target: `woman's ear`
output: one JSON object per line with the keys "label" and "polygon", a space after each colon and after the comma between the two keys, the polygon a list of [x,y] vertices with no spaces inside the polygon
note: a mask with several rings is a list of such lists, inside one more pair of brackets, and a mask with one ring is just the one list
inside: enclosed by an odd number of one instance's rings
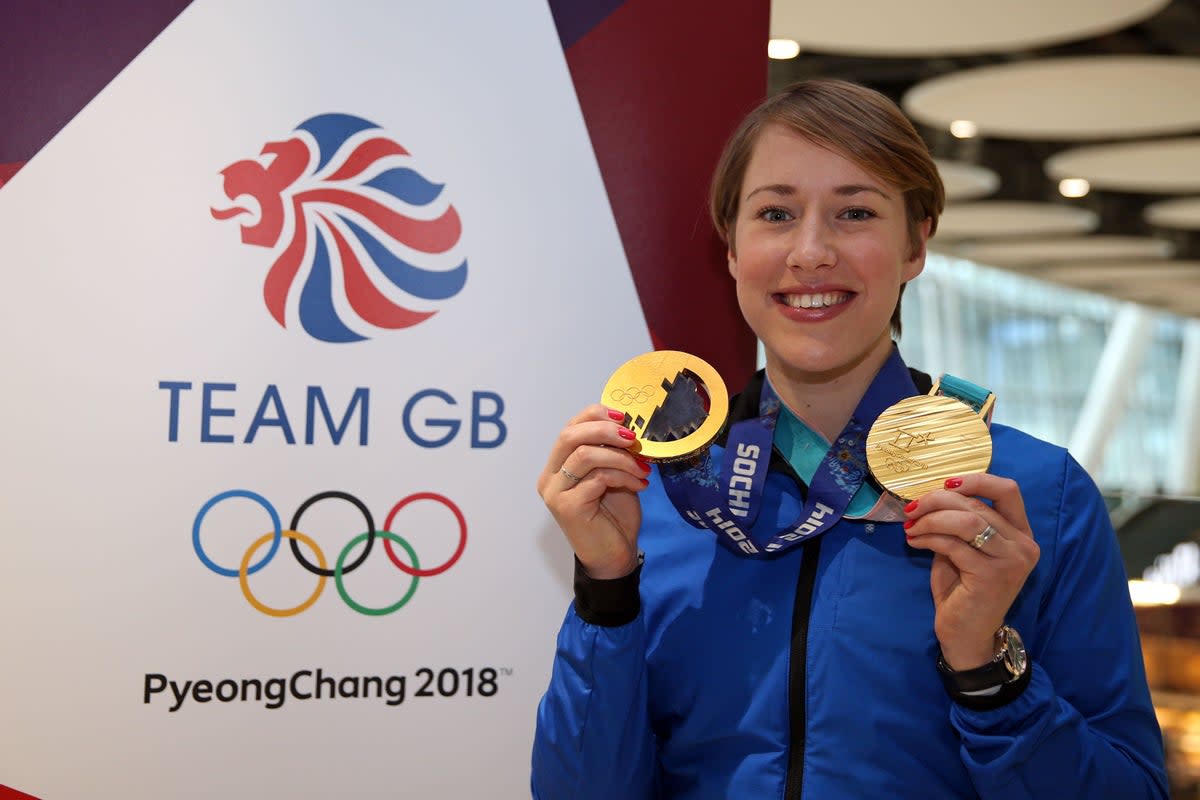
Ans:
{"label": "woman's ear", "polygon": [[918,240],[910,243],[912,247],[909,258],[905,260],[902,272],[902,281],[908,281],[918,276],[923,270],[927,254],[927,244],[932,224],[932,217],[926,217],[919,226],[916,233]]}

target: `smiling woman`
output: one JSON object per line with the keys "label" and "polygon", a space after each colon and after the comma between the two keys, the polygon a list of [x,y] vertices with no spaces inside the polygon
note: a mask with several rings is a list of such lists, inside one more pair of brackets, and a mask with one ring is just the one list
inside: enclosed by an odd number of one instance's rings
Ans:
{"label": "smiling woman", "polygon": [[[937,380],[906,365],[895,343],[902,287],[921,273],[945,194],[928,149],[894,104],[875,92],[837,80],[798,83],[753,111],[732,136],[713,179],[712,211],[744,318],[763,343],[767,365],[730,404],[729,423],[710,450],[691,462],[652,465],[639,455],[624,413],[598,404],[582,410],[561,430],[538,481],[538,490],[575,553],[575,599],[560,633],[553,677],[540,706],[533,755],[533,795],[540,798],[867,797],[1003,797],[1019,786],[1022,798],[1165,798],[1161,734],[1151,706],[1124,571],[1104,502],[1091,479],[1065,451],[1001,424],[988,427],[994,395],[954,375]],[[900,416],[883,446],[898,471],[948,454],[954,467],[904,501],[869,474],[867,430],[924,393],[932,406],[953,405],[980,430],[970,446],[949,425]],[[989,451],[981,466],[963,467],[966,449]]]}
{"label": "smiling woman", "polygon": [[[918,275],[924,263],[928,221],[918,227],[916,243],[909,240],[902,194],[845,157],[775,123],[763,130],[746,170],[741,201],[730,236],[729,269],[736,282],[738,300],[743,315],[764,345],[768,366],[783,402],[794,409],[806,406],[807,386],[840,383],[848,393],[860,396],[892,350],[889,322],[900,298],[900,286]],[[832,440],[846,422],[839,410],[829,406],[829,419],[812,419],[820,433]]]}
{"label": "smiling woman", "polygon": [[729,264],[743,315],[762,343],[781,398],[791,409],[806,408],[808,422],[831,441],[849,417],[838,404],[822,403],[820,409],[805,401],[808,386],[838,387],[851,408],[891,352],[891,335],[900,335],[900,300],[905,284],[923,269],[926,244],[945,205],[945,191],[920,135],[894,104],[872,90],[842,81],[806,82],[768,101],[742,121],[716,168],[710,208],[715,228],[729,245]]}

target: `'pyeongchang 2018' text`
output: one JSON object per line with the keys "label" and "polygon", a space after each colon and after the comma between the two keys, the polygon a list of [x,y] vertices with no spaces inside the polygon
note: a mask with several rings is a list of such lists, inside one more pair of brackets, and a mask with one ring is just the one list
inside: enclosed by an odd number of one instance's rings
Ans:
{"label": "'pyeongchang 2018' text", "polygon": [[[331,676],[319,668],[299,670],[287,677],[203,679],[176,681],[160,673],[146,673],[143,694],[144,704],[165,703],[169,712],[177,712],[187,703],[255,703],[272,710],[282,708],[287,701],[378,699],[390,706],[398,706],[405,701],[410,684],[407,675],[375,676]],[[471,668],[418,669],[412,676],[413,697],[493,697],[498,691],[500,677],[509,671],[487,667]]]}

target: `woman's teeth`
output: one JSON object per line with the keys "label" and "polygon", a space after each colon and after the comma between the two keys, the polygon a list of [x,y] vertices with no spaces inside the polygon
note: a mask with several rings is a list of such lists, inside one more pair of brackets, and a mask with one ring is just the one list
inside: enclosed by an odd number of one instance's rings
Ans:
{"label": "woman's teeth", "polygon": [[818,308],[827,307],[843,303],[848,299],[848,292],[828,292],[812,294],[783,294],[783,302],[787,305],[794,308]]}

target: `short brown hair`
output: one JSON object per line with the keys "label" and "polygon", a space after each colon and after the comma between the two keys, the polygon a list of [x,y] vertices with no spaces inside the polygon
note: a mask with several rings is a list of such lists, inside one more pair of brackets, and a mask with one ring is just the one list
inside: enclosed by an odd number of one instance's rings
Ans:
{"label": "short brown hair", "polygon": [[[714,172],[710,196],[710,211],[717,233],[735,251],[734,230],[739,208],[741,187],[754,147],[763,130],[772,123],[786,127],[814,143],[841,154],[860,167],[903,192],[912,255],[916,255],[921,224],[929,218],[932,238],[945,204],[944,187],[927,145],[897,105],[881,93],[860,85],[837,79],[815,79],[795,83],[768,99],[747,115],[729,140]],[[900,334],[900,297],[890,320],[894,337]]]}

